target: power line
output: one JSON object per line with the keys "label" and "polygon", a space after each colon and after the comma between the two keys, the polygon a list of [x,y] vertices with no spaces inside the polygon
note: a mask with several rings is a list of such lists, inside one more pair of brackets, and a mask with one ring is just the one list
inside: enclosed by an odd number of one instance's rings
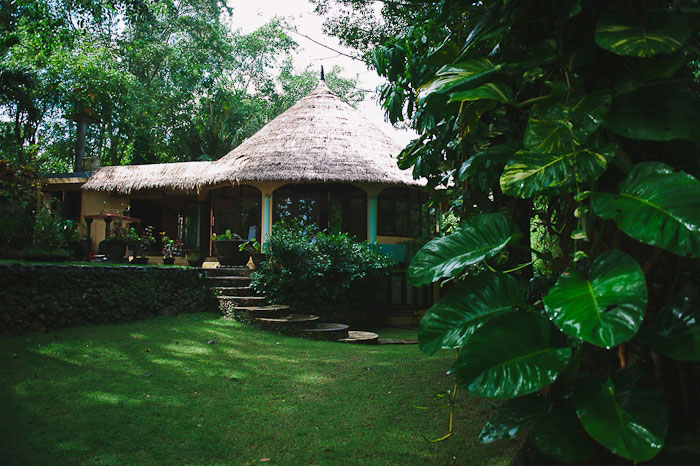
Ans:
{"label": "power line", "polygon": [[328,49],[338,54],[364,63],[364,60],[356,56],[351,55],[343,52],[331,47],[324,44],[302,33],[301,33],[294,29],[283,27],[286,31],[292,32],[309,40],[316,44]]}

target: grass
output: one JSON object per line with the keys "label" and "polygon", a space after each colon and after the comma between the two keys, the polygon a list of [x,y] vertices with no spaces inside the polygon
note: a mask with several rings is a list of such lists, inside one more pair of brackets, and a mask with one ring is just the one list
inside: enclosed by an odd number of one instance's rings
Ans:
{"label": "grass", "polygon": [[[416,406],[445,404],[433,395],[450,387],[451,379],[445,374],[454,356],[450,351],[428,358],[414,345],[359,346],[310,341],[268,333],[204,313],[159,318],[120,325],[79,327],[0,340],[0,465],[66,464],[252,464],[268,458],[270,464],[376,465],[449,464],[506,465],[514,449],[514,443],[478,444],[477,435],[493,408],[489,401],[458,395],[453,437],[437,444],[425,440],[440,437],[448,431],[448,409],[419,410]],[[384,338],[410,338],[416,331],[378,332]]]}

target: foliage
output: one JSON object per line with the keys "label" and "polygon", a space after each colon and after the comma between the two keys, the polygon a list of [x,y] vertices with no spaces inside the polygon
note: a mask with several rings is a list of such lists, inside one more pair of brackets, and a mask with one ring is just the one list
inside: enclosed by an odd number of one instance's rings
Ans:
{"label": "foliage", "polygon": [[35,214],[33,230],[33,246],[48,251],[68,248],[69,244],[78,240],[77,226],[70,220],[63,220],[58,213],[51,210],[45,207],[41,207]]}
{"label": "foliage", "polygon": [[136,256],[143,256],[144,252],[155,244],[156,240],[153,233],[154,227],[150,225],[144,227],[140,234],[134,227],[129,228],[127,239],[128,243],[133,249]]}
{"label": "foliage", "polygon": [[346,312],[349,319],[376,319],[378,315],[372,305],[376,284],[387,276],[392,261],[365,242],[356,242],[344,233],[314,232],[315,227],[282,221],[275,224],[265,243],[266,260],[252,276],[252,286],[272,302],[290,305],[294,311],[306,314],[312,313],[330,317],[336,312]]}
{"label": "foliage", "polygon": [[228,229],[223,233],[218,235],[214,232],[211,237],[212,241],[223,240],[242,240],[242,239],[239,234],[234,233],[229,229]]}
{"label": "foliage", "polygon": [[[668,454],[661,449],[697,426],[697,367],[680,361],[697,361],[698,315],[681,302],[695,298],[699,290],[700,210],[698,151],[700,110],[691,62],[698,54],[696,1],[623,2],[538,0],[470,2],[445,1],[432,3],[433,15],[416,10],[415,22],[375,47],[370,60],[388,82],[382,89],[382,102],[390,121],[406,120],[421,135],[399,155],[399,165],[427,178],[429,189],[443,184],[442,194],[452,206],[461,206],[461,223],[454,233],[430,242],[414,258],[409,273],[415,284],[452,280],[474,299],[446,295],[423,318],[419,338],[423,350],[457,346],[460,352],[453,373],[469,392],[489,397],[516,398],[539,390],[546,400],[545,415],[539,404],[520,404],[518,418],[534,424],[528,440],[542,453],[560,462],[581,462],[596,454],[596,464],[610,464],[622,458],[635,463]],[[485,276],[469,273],[471,263],[480,263],[498,277],[513,276],[526,302],[508,303],[506,288],[484,288]],[[552,251],[532,250],[531,225],[550,240]],[[489,430],[506,433],[512,415],[493,418]],[[501,218],[509,217],[522,235],[509,234]],[[533,255],[542,261],[541,276],[532,276]],[[339,34],[362,41],[362,34],[349,27]],[[393,2],[392,9],[411,11],[411,3]],[[341,0],[365,8],[371,1]],[[680,336],[676,345],[671,344],[671,334]]]}
{"label": "foliage", "polygon": [[262,251],[259,243],[255,238],[247,241],[239,246],[239,251],[244,252],[251,254],[258,254]]}
{"label": "foliage", "polygon": [[163,232],[161,232],[161,241],[162,249],[161,253],[164,258],[172,258],[175,256],[180,256],[183,254],[182,247],[179,240],[170,238]]}
{"label": "foliage", "polygon": [[154,267],[115,267],[46,265],[0,264],[0,279],[4,285],[0,291],[3,306],[0,312],[0,335],[19,334],[37,330],[44,330],[90,323],[104,323],[121,322],[163,314],[171,315],[209,308],[215,310],[216,304],[214,299],[203,285],[198,273],[189,269]]}
{"label": "foliage", "polygon": [[33,212],[36,202],[37,190],[36,173],[31,167],[17,164],[4,160],[0,160],[0,219],[0,251],[10,248],[15,249],[20,249],[30,243],[33,226]]}

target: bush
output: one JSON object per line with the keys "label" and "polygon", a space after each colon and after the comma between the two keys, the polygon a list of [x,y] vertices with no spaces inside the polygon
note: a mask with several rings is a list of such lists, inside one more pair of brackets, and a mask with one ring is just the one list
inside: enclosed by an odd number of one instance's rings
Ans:
{"label": "bush", "polygon": [[357,242],[344,233],[313,232],[313,227],[303,227],[297,223],[278,222],[265,242],[265,251],[268,256],[257,272],[252,275],[252,286],[274,303],[290,305],[294,313],[319,314],[325,320],[336,319],[356,325],[366,325],[378,322],[380,317],[376,304],[377,293],[383,290],[383,285],[393,262],[369,244]]}
{"label": "bush", "polygon": [[11,249],[19,249],[30,244],[33,221],[32,210],[36,200],[36,174],[30,167],[14,164],[4,160],[0,160],[0,219],[0,251]]}

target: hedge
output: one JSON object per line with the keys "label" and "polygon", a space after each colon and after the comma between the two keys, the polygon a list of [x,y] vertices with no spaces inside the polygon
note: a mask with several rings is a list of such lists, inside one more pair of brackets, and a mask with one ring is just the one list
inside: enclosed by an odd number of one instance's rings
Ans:
{"label": "hedge", "polygon": [[174,315],[182,313],[204,311],[217,312],[218,306],[215,298],[205,286],[201,269],[190,268],[114,266],[22,264],[0,264],[0,334],[13,335],[39,330],[46,330],[82,324],[123,322],[160,315]]}

